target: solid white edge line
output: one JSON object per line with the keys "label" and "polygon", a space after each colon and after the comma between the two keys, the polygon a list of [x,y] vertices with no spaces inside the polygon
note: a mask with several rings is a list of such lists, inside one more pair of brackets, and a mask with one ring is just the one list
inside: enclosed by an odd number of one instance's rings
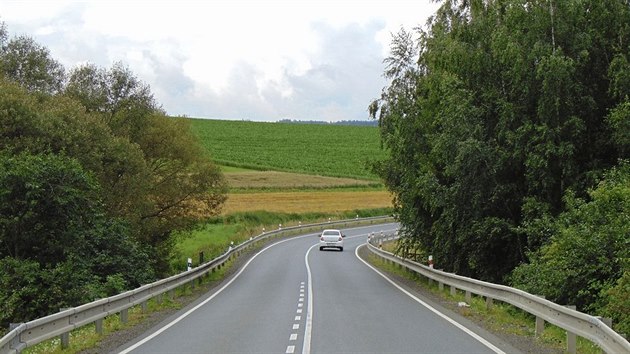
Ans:
{"label": "solid white edge line", "polygon": [[[127,354],[141,346],[165,331],[213,299],[236,280],[256,257],[270,248],[282,243],[297,239],[310,237],[318,233],[310,233],[302,236],[294,237],[279,241],[266,247],[257,253],[249,260],[246,263],[234,277],[212,295],[202,302],[178,317],[155,332],[122,351],[118,354]],[[305,329],[305,333],[303,349],[303,354],[310,354],[310,335],[312,324],[312,285],[310,267],[308,263],[308,253],[318,244],[314,244],[307,252],[305,257],[308,279],[308,284],[309,296],[307,318]],[[363,226],[365,227],[350,228],[355,229],[367,228],[371,226]],[[307,343],[307,332],[308,334],[308,346]]]}
{"label": "solid white edge line", "polygon": [[305,321],[302,354],[310,354],[311,344],[312,325],[313,317],[313,297],[312,276],[311,269],[308,260],[309,255],[312,249],[319,245],[315,244],[309,248],[305,255],[305,263],[307,271],[307,288],[308,292],[307,309],[306,317]]}
{"label": "solid white edge line", "polygon": [[366,244],[363,244],[358,246],[355,250],[355,255],[358,259],[375,272],[402,292],[431,311],[444,319],[481,343],[493,351],[498,354],[507,354],[501,350],[485,339],[459,323],[439,311],[401,287],[381,272],[361,258],[358,254],[358,249],[361,247],[367,247]]}
{"label": "solid white edge line", "polygon": [[[270,248],[285,242],[296,239],[297,238],[291,238],[282,240],[266,247],[254,255],[241,269],[238,273],[223,286],[208,298],[184,313],[152,334],[144,338],[128,348],[118,353],[121,354],[127,354],[159,335],[204,305],[213,299],[236,280],[256,257]],[[311,236],[312,235],[306,235],[304,236],[300,236],[299,238]]]}

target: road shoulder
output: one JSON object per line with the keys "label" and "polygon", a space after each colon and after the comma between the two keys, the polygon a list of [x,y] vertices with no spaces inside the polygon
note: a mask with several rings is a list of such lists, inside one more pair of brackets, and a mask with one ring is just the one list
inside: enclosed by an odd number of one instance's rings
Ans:
{"label": "road shoulder", "polygon": [[[432,306],[437,310],[489,341],[507,353],[544,354],[561,354],[563,351],[547,347],[537,341],[532,337],[526,337],[514,334],[498,331],[491,328],[488,323],[489,319],[478,316],[474,316],[466,317],[462,315],[462,309],[458,307],[457,302],[443,298],[430,292],[418,282],[413,280],[377,267],[379,271],[407,291]],[[368,260],[369,250],[364,245],[359,248],[357,253],[363,260],[376,267]]]}

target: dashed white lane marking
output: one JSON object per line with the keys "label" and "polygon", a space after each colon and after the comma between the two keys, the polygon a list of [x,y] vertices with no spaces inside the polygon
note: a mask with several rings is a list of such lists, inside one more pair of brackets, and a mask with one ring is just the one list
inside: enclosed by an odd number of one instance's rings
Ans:
{"label": "dashed white lane marking", "polygon": [[[302,315],[296,315],[294,318],[294,322],[292,326],[293,331],[290,335],[289,342],[293,342],[297,341],[299,333],[295,333],[300,327],[300,323],[302,319]],[[305,282],[301,282],[300,289],[299,299],[297,311],[298,314],[301,314],[303,310],[304,300],[304,287]],[[295,345],[288,345],[286,353],[295,353]]]}
{"label": "dashed white lane marking", "polygon": [[294,238],[291,238],[279,241],[264,248],[250,258],[238,272],[224,285],[213,294],[169,323],[154,332],[148,336],[132,345],[119,353],[120,354],[127,354],[151,340],[179,322],[198,309],[214,299],[214,298],[220,294],[235,281],[239,278],[239,277],[258,256],[274,246],[300,238],[310,237],[310,235],[305,235]]}

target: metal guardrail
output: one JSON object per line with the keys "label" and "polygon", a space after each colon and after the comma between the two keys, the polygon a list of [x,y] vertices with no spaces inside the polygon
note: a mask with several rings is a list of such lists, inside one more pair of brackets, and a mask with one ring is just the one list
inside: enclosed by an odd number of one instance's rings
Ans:
{"label": "metal guardrail", "polygon": [[47,340],[61,335],[62,346],[68,345],[70,331],[88,324],[95,323],[97,332],[102,333],[102,320],[106,317],[113,314],[120,314],[121,320],[126,322],[128,308],[139,305],[145,307],[147,301],[155,297],[161,300],[161,296],[168,292],[172,293],[176,288],[190,284],[194,286],[194,281],[208,273],[221,268],[231,257],[240,255],[242,251],[254,245],[258,242],[273,237],[289,236],[293,234],[318,230],[325,228],[343,228],[355,225],[372,224],[378,224],[392,222],[394,218],[387,216],[360,218],[288,227],[266,232],[251,238],[247,241],[234,247],[230,247],[227,252],[216,258],[187,271],[108,298],[100,299],[74,308],[70,308],[48,316],[17,325],[10,332],[0,339],[0,354],[19,353],[26,348],[30,347]]}
{"label": "metal guardrail", "polygon": [[[479,295],[486,298],[486,303],[490,305],[493,299],[508,303],[536,316],[536,333],[540,334],[544,325],[543,320],[553,324],[567,331],[567,337],[578,335],[592,341],[605,351],[612,354],[630,353],[630,343],[598,318],[552,302],[518,289],[477,280],[442,271],[395,255],[381,249],[382,243],[394,240],[399,237],[395,234],[387,235],[371,235],[368,240],[368,248],[375,254],[387,260],[405,267],[428,278],[438,282],[440,289],[445,284],[451,287],[451,294],[455,294],[458,289],[466,292],[466,298],[469,303],[471,294]],[[575,352],[575,344],[568,344],[567,352]]]}

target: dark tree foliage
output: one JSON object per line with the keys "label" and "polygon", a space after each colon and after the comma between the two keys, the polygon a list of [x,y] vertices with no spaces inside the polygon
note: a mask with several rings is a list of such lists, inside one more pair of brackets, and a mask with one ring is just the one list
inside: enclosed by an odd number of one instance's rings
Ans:
{"label": "dark tree foliage", "polygon": [[527,254],[547,243],[552,233],[545,221],[558,215],[563,209],[563,195],[572,189],[578,197],[588,197],[587,191],[619,158],[628,156],[628,70],[630,51],[630,8],[626,1],[614,0],[527,1],[523,0],[446,1],[428,22],[428,29],[410,33],[403,31],[394,36],[391,56],[386,61],[385,76],[392,81],[382,92],[381,98],[370,105],[369,112],[379,121],[382,143],[391,157],[375,165],[375,169],[395,196],[395,204],[405,235],[433,255],[439,268],[501,283],[513,268],[527,260]]}
{"label": "dark tree foliage", "polygon": [[220,171],[194,137],[185,120],[167,117],[154,99],[149,87],[137,78],[121,62],[106,70],[88,65],[73,70],[66,86],[63,68],[50,57],[48,50],[27,37],[9,38],[4,24],[0,22],[0,325],[28,320],[58,311],[60,307],[75,306],[132,288],[170,274],[169,264],[176,232],[190,229],[218,213],[226,197],[226,183]]}
{"label": "dark tree foliage", "polygon": [[138,286],[154,279],[148,256],[134,239],[123,221],[105,218],[98,196],[98,185],[76,160],[59,155],[22,153],[15,155],[6,154],[0,154],[0,302],[2,306],[0,325],[5,326],[10,322],[19,322],[56,312],[61,307],[75,306],[112,294],[110,290],[110,276],[118,276],[122,282],[121,290]]}
{"label": "dark tree foliage", "polygon": [[565,198],[568,209],[547,225],[554,231],[550,242],[531,254],[530,263],[521,265],[514,270],[511,281],[514,285],[531,293],[545,295],[547,299],[562,304],[572,304],[591,313],[612,317],[616,329],[621,333],[630,334],[629,294],[627,290],[628,279],[630,275],[630,163],[622,160],[619,165],[606,173],[604,178],[589,194],[590,202],[580,199],[569,193]]}
{"label": "dark tree foliage", "polygon": [[[142,170],[136,175],[138,183],[133,190],[118,188],[118,176],[108,176],[108,182],[114,184],[105,197],[109,211],[113,215],[128,218],[139,240],[144,244],[150,245],[156,256],[156,269],[161,275],[169,272],[167,260],[173,245],[173,231],[189,229],[205,218],[216,215],[225,199],[226,185],[218,168],[212,163],[204,150],[193,136],[186,120],[167,118],[153,97],[148,86],[135,77],[131,71],[121,63],[115,63],[110,70],[100,69],[93,65],[87,65],[77,68],[71,72],[65,95],[82,103],[95,118],[105,124],[115,139],[121,139],[140,149],[142,153]],[[122,203],[134,202],[126,205]],[[118,175],[124,178],[125,174]]]}

